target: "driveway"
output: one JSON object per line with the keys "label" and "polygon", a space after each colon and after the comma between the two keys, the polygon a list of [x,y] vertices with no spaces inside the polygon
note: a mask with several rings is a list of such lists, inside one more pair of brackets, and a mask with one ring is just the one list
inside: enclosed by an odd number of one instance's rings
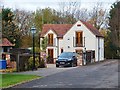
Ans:
{"label": "driveway", "polygon": [[71,67],[61,68],[63,67],[59,68],[56,68],[56,65],[54,64],[47,64],[47,68],[39,68],[39,69],[35,71],[31,71],[19,72],[15,73],[18,74],[25,74],[34,75],[43,76],[43,77],[55,74],[60,72],[64,72],[64,71],[76,68],[78,67]]}
{"label": "driveway", "polygon": [[[94,64],[86,66],[77,67],[73,68],[56,68],[58,69],[49,68],[48,71],[50,71],[44,76],[48,76],[37,80],[32,81],[24,84],[18,85],[12,88],[117,88],[118,86],[118,60],[108,60],[110,61],[105,61],[101,63]],[[44,69],[41,69],[39,72],[41,75],[41,72],[40,71],[44,72]],[[53,74],[54,73],[48,75],[48,73],[51,73],[52,71],[55,73]],[[59,71],[57,72],[58,71],[54,71],[55,70],[54,69]],[[38,72],[39,71],[34,71],[34,72]]]}

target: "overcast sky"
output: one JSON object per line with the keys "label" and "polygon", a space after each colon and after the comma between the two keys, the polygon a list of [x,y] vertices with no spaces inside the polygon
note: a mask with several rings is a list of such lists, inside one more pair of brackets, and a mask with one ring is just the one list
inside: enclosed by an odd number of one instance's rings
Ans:
{"label": "overcast sky", "polygon": [[81,4],[81,8],[85,8],[89,9],[94,6],[95,3],[99,1],[102,2],[103,2],[104,6],[104,8],[105,8],[109,9],[112,3],[113,3],[117,0],[50,0],[52,1],[48,0],[50,1],[46,0],[18,0],[20,1],[16,0],[0,0],[0,2],[1,6],[8,7],[14,9],[22,9],[31,11],[35,11],[36,9],[41,8],[50,7],[55,9],[59,9],[59,7],[58,2],[62,2],[61,1],[65,2],[72,1],[76,1],[80,3]]}

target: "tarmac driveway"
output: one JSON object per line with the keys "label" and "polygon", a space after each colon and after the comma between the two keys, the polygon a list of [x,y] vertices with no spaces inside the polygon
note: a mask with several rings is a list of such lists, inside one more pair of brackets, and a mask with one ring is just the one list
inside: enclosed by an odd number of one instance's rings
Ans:
{"label": "tarmac driveway", "polygon": [[66,68],[53,68],[43,69],[36,71],[30,73],[34,74],[35,73],[40,75],[40,77],[43,73],[46,74],[42,76],[48,76],[37,80],[34,80],[30,82],[24,84],[18,85],[12,88],[118,88],[118,60],[108,60],[110,61],[106,61],[99,63],[93,64],[91,65],[78,67]]}
{"label": "tarmac driveway", "polygon": [[67,67],[63,68],[65,67],[56,68],[56,65],[54,64],[47,64],[47,68],[39,68],[39,69],[35,71],[31,71],[19,72],[15,73],[18,74],[25,74],[34,75],[43,76],[43,77],[55,74],[61,72],[72,69],[76,68],[78,67]]}

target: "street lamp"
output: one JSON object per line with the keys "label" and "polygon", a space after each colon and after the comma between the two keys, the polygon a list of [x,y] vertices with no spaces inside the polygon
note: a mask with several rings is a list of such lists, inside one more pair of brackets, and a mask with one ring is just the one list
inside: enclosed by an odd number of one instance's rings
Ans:
{"label": "street lamp", "polygon": [[33,26],[32,25],[31,31],[33,39],[33,66],[32,70],[36,70],[37,68],[35,66],[35,40],[34,35],[36,32],[36,28]]}
{"label": "street lamp", "polygon": [[40,47],[41,43],[41,39],[40,41],[41,37],[41,32],[39,30],[39,66],[40,68],[41,58],[41,45]]}

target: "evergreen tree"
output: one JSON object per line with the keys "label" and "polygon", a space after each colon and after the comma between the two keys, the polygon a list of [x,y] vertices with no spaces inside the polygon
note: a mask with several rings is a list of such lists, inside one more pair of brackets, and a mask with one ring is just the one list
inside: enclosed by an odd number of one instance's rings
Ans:
{"label": "evergreen tree", "polygon": [[110,46],[114,52],[113,55],[114,58],[119,57],[120,51],[120,1],[115,3],[111,6],[111,7],[109,19],[109,25],[110,27],[109,28],[111,32],[109,36],[111,41],[111,45]]}
{"label": "evergreen tree", "polygon": [[2,36],[9,39],[14,45],[15,43],[15,47],[19,47],[20,43],[19,34],[19,29],[17,25],[15,24],[14,19],[14,15],[12,11],[10,10],[12,9],[6,8],[4,9],[2,9]]}

